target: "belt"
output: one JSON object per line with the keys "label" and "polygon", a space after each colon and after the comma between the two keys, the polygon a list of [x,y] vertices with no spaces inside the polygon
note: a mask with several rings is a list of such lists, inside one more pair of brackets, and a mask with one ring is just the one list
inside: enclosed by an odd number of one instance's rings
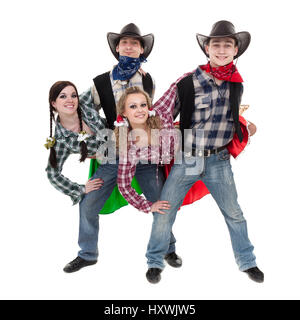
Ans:
{"label": "belt", "polygon": [[196,156],[203,157],[201,156],[208,157],[211,155],[217,154],[223,150],[227,148],[227,145],[214,149],[210,150],[211,149],[205,150],[199,150],[193,149],[192,152],[187,152],[186,151],[185,156],[189,157],[190,156]]}

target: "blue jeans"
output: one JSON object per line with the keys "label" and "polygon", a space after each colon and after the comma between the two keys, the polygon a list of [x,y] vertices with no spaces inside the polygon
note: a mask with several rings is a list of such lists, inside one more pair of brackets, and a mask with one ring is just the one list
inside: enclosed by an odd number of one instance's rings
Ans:
{"label": "blue jeans", "polygon": [[[198,180],[203,181],[222,212],[230,234],[232,246],[236,262],[242,272],[243,271],[256,266],[255,257],[253,253],[253,246],[248,238],[247,225],[241,209],[237,201],[237,194],[230,162],[230,155],[226,149],[217,154],[206,158],[197,158],[198,163],[188,164],[186,160],[181,164],[175,164],[172,169],[163,188],[160,199],[169,201],[172,209],[166,210],[166,214],[154,213],[154,217],[151,235],[148,245],[146,256],[148,260],[148,267],[164,269],[164,255],[169,252],[170,236],[170,231],[176,218],[176,214],[183,201],[186,194],[193,184]],[[189,158],[195,161],[195,157]]]}
{"label": "blue jeans", "polygon": [[[99,213],[111,193],[117,182],[118,164],[118,160],[116,164],[101,164],[91,179],[100,178],[105,181],[104,182],[103,186],[99,189],[86,194],[79,204],[80,210],[79,238],[78,243],[81,250],[77,253],[80,257],[86,260],[97,260],[98,254]],[[153,164],[138,164],[136,170],[135,176],[145,196],[149,201],[154,202],[158,200],[164,183],[164,177],[161,168],[159,168],[157,181],[156,174],[157,166]],[[172,233],[170,237],[172,243],[176,241]]]}

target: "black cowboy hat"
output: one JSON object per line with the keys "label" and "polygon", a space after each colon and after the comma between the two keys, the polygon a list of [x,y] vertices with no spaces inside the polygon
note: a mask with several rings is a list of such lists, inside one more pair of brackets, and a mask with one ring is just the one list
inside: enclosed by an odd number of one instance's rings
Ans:
{"label": "black cowboy hat", "polygon": [[128,37],[137,38],[141,43],[144,50],[143,56],[146,58],[148,57],[152,50],[154,42],[154,36],[153,34],[149,34],[142,36],[140,30],[135,24],[131,23],[123,27],[123,28],[119,34],[117,33],[113,33],[111,32],[107,33],[107,39],[111,50],[116,59],[119,59],[119,55],[117,51],[116,50],[116,46],[118,45],[119,41],[122,37]]}
{"label": "black cowboy hat", "polygon": [[245,52],[249,45],[251,38],[250,33],[246,31],[239,32],[235,32],[235,28],[233,24],[228,21],[223,20],[216,22],[213,26],[211,32],[209,36],[202,35],[197,33],[196,36],[200,47],[206,56],[208,57],[208,55],[205,50],[205,44],[206,46],[208,40],[212,38],[228,37],[236,39],[238,47],[238,51],[236,56],[233,58],[235,59],[242,55]]}

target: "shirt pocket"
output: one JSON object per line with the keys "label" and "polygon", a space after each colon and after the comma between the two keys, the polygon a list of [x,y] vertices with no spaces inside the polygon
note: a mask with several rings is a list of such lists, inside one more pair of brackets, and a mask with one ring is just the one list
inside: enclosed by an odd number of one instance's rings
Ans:
{"label": "shirt pocket", "polygon": [[194,122],[199,124],[199,123],[203,125],[207,122],[211,115],[211,106],[212,100],[210,94],[204,94],[206,95],[200,94],[196,94],[195,97],[195,109]]}

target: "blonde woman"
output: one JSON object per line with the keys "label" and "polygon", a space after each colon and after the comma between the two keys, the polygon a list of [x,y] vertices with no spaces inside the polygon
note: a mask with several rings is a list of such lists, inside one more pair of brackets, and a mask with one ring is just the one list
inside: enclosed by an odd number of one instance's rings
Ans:
{"label": "blonde woman", "polygon": [[[157,109],[151,110],[151,101],[147,93],[137,87],[132,87],[127,89],[119,101],[117,108],[118,116],[115,125],[116,144],[119,148],[118,186],[121,193],[127,201],[137,209],[146,213],[153,212],[158,212],[164,215],[163,209],[169,209],[170,207],[167,201],[157,201],[153,203],[137,193],[131,186],[131,182],[135,174],[136,166],[139,161],[146,163],[153,163],[157,165],[170,162],[174,148],[174,137],[177,141],[176,133],[173,126],[173,119],[171,113],[161,112]],[[156,189],[156,177],[153,177],[153,181],[149,181]],[[169,150],[164,153],[161,151],[164,144],[164,150]],[[161,170],[158,166],[156,170]],[[161,136],[161,130],[164,130]],[[173,139],[169,139],[173,135]],[[162,140],[159,140],[160,135]]]}

